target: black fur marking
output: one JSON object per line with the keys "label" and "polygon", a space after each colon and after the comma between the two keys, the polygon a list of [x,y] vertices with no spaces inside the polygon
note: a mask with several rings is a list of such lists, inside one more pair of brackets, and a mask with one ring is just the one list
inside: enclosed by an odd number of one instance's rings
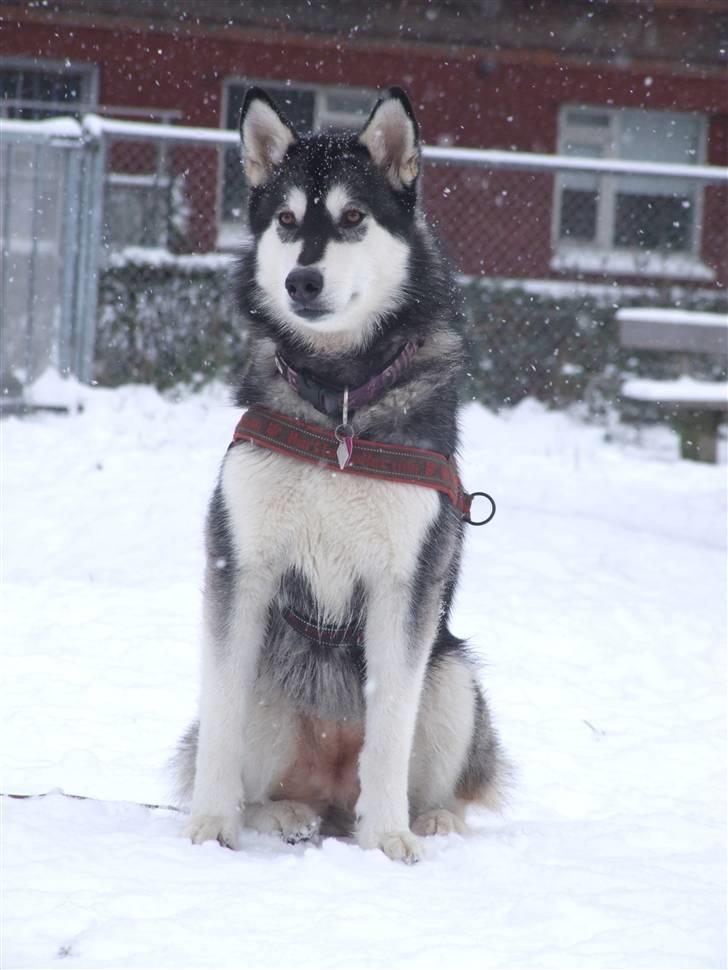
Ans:
{"label": "black fur marking", "polygon": [[223,642],[227,634],[234,596],[234,584],[238,569],[228,518],[228,514],[222,493],[221,485],[219,481],[212,496],[208,510],[206,534],[206,570],[205,583],[209,601],[214,607],[214,632],[219,641]]}
{"label": "black fur marking", "polygon": [[[277,599],[271,612],[265,644],[260,659],[260,675],[276,685],[293,703],[310,713],[327,720],[361,719],[364,710],[363,689],[365,674],[364,652],[360,645],[337,646],[314,641],[293,629],[282,615],[287,606],[302,616],[314,621],[319,611],[308,580],[295,570],[291,570],[283,577]],[[349,620],[342,621],[341,626],[350,625],[353,632],[362,629],[365,619],[365,593],[360,584],[354,588],[346,614]]]}
{"label": "black fur marking", "polygon": [[498,794],[497,789],[504,763],[497,735],[493,727],[484,695],[479,685],[473,682],[475,705],[475,720],[471,744],[462,770],[456,786],[456,795],[467,800],[477,800]]}

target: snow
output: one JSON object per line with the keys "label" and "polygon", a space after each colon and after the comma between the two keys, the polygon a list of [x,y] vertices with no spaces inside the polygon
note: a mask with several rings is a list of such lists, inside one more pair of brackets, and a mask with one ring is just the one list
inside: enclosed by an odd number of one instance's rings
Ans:
{"label": "snow", "polygon": [[728,329],[728,314],[696,311],[657,307],[631,307],[618,309],[616,317],[619,322],[641,323],[639,322],[652,323],[668,326],[673,325],[692,325]]}
{"label": "snow", "polygon": [[98,138],[107,135],[117,138],[142,139],[147,138],[178,141],[210,145],[227,144],[234,146],[239,144],[239,132],[222,129],[172,125],[147,122],[138,122],[108,118],[92,114],[85,114],[83,118],[83,130],[89,137]]}
{"label": "snow", "polygon": [[28,136],[41,138],[54,137],[81,138],[82,134],[82,126],[77,120],[71,117],[58,117],[39,120],[0,119],[0,140],[5,136]]}
{"label": "snow", "polygon": [[162,247],[132,246],[127,246],[122,249],[112,253],[109,259],[109,264],[114,267],[119,267],[129,264],[154,267],[173,266],[193,271],[197,269],[217,271],[229,269],[234,261],[234,257],[228,253],[213,252],[184,254],[175,254]]}
{"label": "snow", "polygon": [[[515,775],[503,815],[471,812],[473,835],[430,838],[425,861],[411,869],[343,840],[294,847],[248,832],[237,855],[214,845],[192,846],[180,836],[180,814],[132,803],[168,803],[165,760],[195,707],[204,506],[237,417],[221,388],[163,398],[151,388],[94,389],[45,377],[39,396],[61,395],[74,410],[67,416],[40,413],[3,422],[3,726],[2,790],[50,796],[2,800],[3,967],[105,967],[434,968],[725,968],[725,467],[681,461],[677,439],[668,431],[606,443],[603,430],[527,401],[499,418],[472,404],[464,413],[464,481],[494,494],[499,511],[491,526],[470,530],[453,625],[486,660],[481,674]],[[54,788],[94,799],[74,800]]]}
{"label": "snow", "polygon": [[609,273],[615,275],[662,276],[686,279],[705,280],[713,280],[716,276],[714,270],[688,255],[664,253],[656,251],[602,250],[585,247],[563,247],[550,261],[551,268],[555,270],[575,270],[583,272]]}
{"label": "snow", "polygon": [[687,404],[699,402],[715,405],[716,409],[728,410],[728,382],[699,380],[686,376],[672,380],[662,380],[637,378],[626,381],[622,388],[623,396],[638,400],[653,402],[664,402],[674,404]]}
{"label": "snow", "polygon": [[542,296],[548,296],[556,301],[570,299],[576,296],[583,296],[613,307],[628,300],[649,298],[670,300],[678,305],[689,300],[706,302],[715,301],[715,290],[694,287],[688,288],[678,285],[672,285],[667,289],[661,284],[626,285],[614,280],[609,283],[595,283],[578,280],[520,279],[500,277],[477,276],[458,274],[458,282],[464,285],[476,284],[485,291],[495,287],[505,290],[520,290]]}
{"label": "snow", "polygon": [[617,174],[632,174],[645,176],[668,177],[703,180],[720,183],[728,180],[728,168],[716,165],[682,164],[626,159],[581,157],[509,150],[463,148],[448,146],[433,146],[425,145],[422,156],[435,162],[450,162],[495,167],[547,169],[558,171],[588,171]]}

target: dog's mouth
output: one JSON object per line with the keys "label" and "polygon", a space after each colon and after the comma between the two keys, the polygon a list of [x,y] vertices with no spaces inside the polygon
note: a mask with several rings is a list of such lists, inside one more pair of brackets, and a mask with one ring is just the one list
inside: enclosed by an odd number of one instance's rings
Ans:
{"label": "dog's mouth", "polygon": [[[301,318],[308,321],[315,321],[325,316],[329,316],[335,312],[331,307],[319,305],[302,306],[292,302],[291,308],[294,313]],[[358,301],[360,293],[356,292],[351,295],[348,301],[345,308]]]}
{"label": "dog's mouth", "polygon": [[298,307],[294,306],[293,309],[297,316],[309,321],[316,320],[326,315],[330,312],[328,309],[313,307]]}

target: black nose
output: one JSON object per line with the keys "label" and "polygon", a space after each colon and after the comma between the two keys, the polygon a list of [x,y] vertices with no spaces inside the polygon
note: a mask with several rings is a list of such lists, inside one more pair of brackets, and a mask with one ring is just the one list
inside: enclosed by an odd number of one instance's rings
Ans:
{"label": "black nose", "polygon": [[292,301],[300,305],[306,306],[314,302],[323,289],[323,277],[319,270],[311,268],[296,268],[289,273],[285,282],[286,289]]}

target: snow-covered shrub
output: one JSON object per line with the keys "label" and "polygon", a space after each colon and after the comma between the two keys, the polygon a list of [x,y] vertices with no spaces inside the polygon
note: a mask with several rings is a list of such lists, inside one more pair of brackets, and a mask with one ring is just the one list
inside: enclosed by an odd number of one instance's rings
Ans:
{"label": "snow-covered shrub", "polygon": [[595,415],[614,405],[623,379],[627,376],[670,377],[689,372],[691,376],[717,379],[726,375],[715,358],[626,350],[620,346],[615,311],[624,306],[654,306],[726,312],[728,301],[723,293],[681,288],[591,287],[569,282],[519,284],[515,281],[468,280],[462,281],[465,304],[464,332],[471,361],[465,394],[495,409],[514,404],[530,395],[557,407],[584,400]]}
{"label": "snow-covered shrub", "polygon": [[95,378],[100,384],[113,385],[129,382],[144,382],[163,388],[181,383],[202,384],[214,378],[227,379],[245,360],[246,332],[244,323],[234,311],[231,299],[230,257],[215,255],[174,256],[163,250],[127,249],[115,256],[101,275],[96,342]]}
{"label": "snow-covered shrub", "polygon": [[[624,376],[671,377],[690,370],[691,376],[718,378],[724,375],[715,359],[621,349],[614,313],[618,307],[648,305],[700,310],[726,311],[726,296],[706,290],[594,287],[564,282],[544,283],[462,279],[465,315],[462,324],[471,362],[465,379],[464,396],[496,409],[513,405],[530,395],[557,407],[584,400],[596,416],[614,406]],[[231,258],[220,254],[174,255],[162,250],[129,248],[114,256],[101,275],[95,377],[103,385],[142,382],[165,388],[181,383],[202,384],[214,378],[228,379],[246,363],[246,325],[232,307]]]}

